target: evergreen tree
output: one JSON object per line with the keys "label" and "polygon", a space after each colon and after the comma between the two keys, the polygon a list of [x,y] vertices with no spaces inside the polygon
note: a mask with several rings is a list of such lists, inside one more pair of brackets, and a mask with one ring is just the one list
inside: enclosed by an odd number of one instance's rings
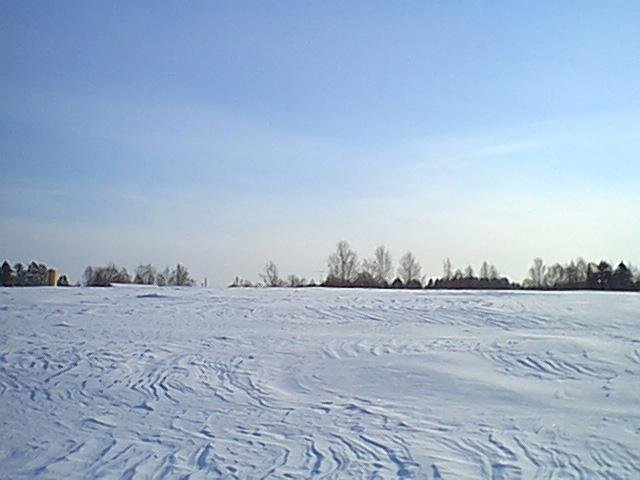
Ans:
{"label": "evergreen tree", "polygon": [[14,285],[14,279],[13,270],[11,266],[8,261],[4,261],[1,268],[1,280],[2,286],[8,287]]}
{"label": "evergreen tree", "polygon": [[597,288],[602,290],[606,290],[610,288],[610,286],[612,275],[612,268],[610,264],[603,260],[597,265],[596,280]]}
{"label": "evergreen tree", "polygon": [[622,262],[621,262],[611,276],[610,284],[610,288],[614,290],[633,290],[634,286],[633,275],[630,269]]}

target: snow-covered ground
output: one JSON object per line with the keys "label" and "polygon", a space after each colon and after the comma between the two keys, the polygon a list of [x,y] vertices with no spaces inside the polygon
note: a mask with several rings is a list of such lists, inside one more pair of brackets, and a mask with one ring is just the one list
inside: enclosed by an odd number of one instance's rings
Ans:
{"label": "snow-covered ground", "polygon": [[640,479],[640,294],[588,293],[371,291],[313,289],[231,290],[117,287],[109,289],[51,288],[0,289],[0,478],[89,478],[299,478],[548,479]]}

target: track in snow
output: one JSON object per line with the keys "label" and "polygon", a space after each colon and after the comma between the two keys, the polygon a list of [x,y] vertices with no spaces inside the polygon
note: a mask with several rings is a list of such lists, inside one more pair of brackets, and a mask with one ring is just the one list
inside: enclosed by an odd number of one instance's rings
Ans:
{"label": "track in snow", "polygon": [[0,478],[288,478],[547,479],[640,478],[640,294],[496,292],[422,292],[308,289],[296,290],[224,290],[118,287],[109,289],[0,289]]}

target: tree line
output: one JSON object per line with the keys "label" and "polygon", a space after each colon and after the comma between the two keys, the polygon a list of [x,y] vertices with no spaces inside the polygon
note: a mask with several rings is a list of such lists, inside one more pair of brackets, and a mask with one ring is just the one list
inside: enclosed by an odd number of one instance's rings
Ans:
{"label": "tree line", "polygon": [[[13,286],[18,286],[22,287],[31,286],[45,286],[49,285],[49,268],[46,264],[33,261],[26,266],[19,262],[13,265],[6,259],[0,268],[1,274],[1,284],[6,287]],[[70,286],[67,275],[61,275],[55,283],[59,286]]]}
{"label": "tree line", "polygon": [[539,258],[535,258],[526,278],[520,283],[513,282],[508,277],[501,275],[496,267],[486,261],[483,262],[477,274],[471,265],[461,269],[454,269],[448,257],[443,263],[443,272],[440,277],[427,279],[420,264],[412,252],[407,252],[400,258],[395,269],[390,251],[384,246],[377,247],[371,257],[360,259],[356,251],[345,241],[340,241],[327,260],[328,275],[318,286],[314,280],[308,281],[295,275],[289,275],[286,279],[281,277],[274,261],[267,261],[263,271],[259,274],[261,282],[255,283],[237,276],[229,287],[307,287],[316,286],[350,288],[457,289],[526,289],[549,290],[597,290],[640,291],[640,272],[621,261],[615,268],[604,260],[597,263],[588,262],[581,258],[562,264],[558,263],[548,266]]}
{"label": "tree line", "polygon": [[[237,276],[230,287],[314,287],[423,289],[524,289],[547,290],[595,290],[640,291],[640,274],[637,269],[621,261],[616,267],[606,261],[592,262],[579,258],[564,264],[558,263],[546,266],[541,258],[535,258],[526,278],[520,283],[513,282],[501,274],[494,265],[483,262],[477,274],[471,265],[462,269],[453,267],[449,258],[444,260],[442,276],[428,279],[422,272],[422,267],[412,252],[407,252],[400,258],[396,268],[390,252],[385,246],[378,246],[371,256],[361,259],[347,241],[340,241],[327,259],[328,274],[320,283],[292,274],[283,279],[274,261],[268,261],[260,275],[260,281],[255,283]],[[111,263],[105,266],[88,266],[83,273],[83,284],[87,286],[109,286],[116,283],[165,286],[192,286],[196,283],[185,266],[181,264],[160,271],[150,264],[139,264],[132,275],[124,268]],[[6,286],[34,286],[49,285],[49,269],[46,264],[33,261],[25,267],[22,263],[11,264],[6,259],[1,268],[1,285]],[[57,280],[57,286],[70,286],[67,275],[61,275]]]}
{"label": "tree line", "polygon": [[181,264],[177,264],[174,268],[170,269],[168,267],[159,272],[153,265],[149,264],[140,265],[136,268],[133,278],[129,273],[125,267],[119,267],[112,263],[105,266],[88,266],[85,270],[83,276],[85,286],[104,287],[117,283],[124,284],[155,285],[160,286],[195,286],[195,280],[191,277],[187,267]]}
{"label": "tree line", "polygon": [[603,260],[597,263],[587,262],[583,259],[579,258],[563,265],[559,263],[546,266],[541,258],[535,258],[529,271],[529,275],[523,283],[524,288],[546,290],[606,290],[627,291],[640,290],[640,275],[622,261],[615,267]]}
{"label": "tree line", "polygon": [[[116,283],[165,286],[194,286],[196,282],[191,276],[187,267],[181,264],[159,271],[152,264],[139,265],[132,276],[125,267],[120,267],[111,263],[105,266],[88,266],[85,270],[83,276],[83,284],[87,286],[100,287],[106,287]],[[12,266],[9,261],[5,260],[1,267],[1,285],[6,287],[15,286],[44,286],[49,285],[49,268],[45,263],[31,262],[26,268],[20,262]],[[57,280],[57,286],[71,286],[67,275],[61,275]]]}

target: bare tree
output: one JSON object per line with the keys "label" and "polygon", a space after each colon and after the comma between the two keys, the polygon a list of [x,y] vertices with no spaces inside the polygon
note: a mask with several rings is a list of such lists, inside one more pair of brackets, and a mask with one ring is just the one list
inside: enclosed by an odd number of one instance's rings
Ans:
{"label": "bare tree", "polygon": [[130,275],[124,267],[118,268],[115,264],[111,263],[105,267],[87,267],[84,273],[84,281],[87,286],[97,286],[102,287],[109,286],[114,283],[131,283]]}
{"label": "bare tree", "polygon": [[363,259],[362,262],[361,269],[361,273],[365,274],[370,277],[373,278],[375,274],[376,267],[374,259]]}
{"label": "bare tree", "polygon": [[565,270],[559,262],[547,268],[544,274],[543,283],[544,287],[556,288],[567,280],[565,278],[566,274]]}
{"label": "bare tree", "polygon": [[406,254],[401,257],[400,262],[398,269],[398,276],[401,278],[405,285],[414,280],[419,280],[421,275],[421,266],[417,261],[415,257],[411,252],[407,252]]}
{"label": "bare tree", "polygon": [[587,280],[588,265],[586,261],[582,257],[578,257],[576,260],[576,269],[577,281],[580,282],[586,282]]}
{"label": "bare tree", "polygon": [[287,281],[286,283],[288,287],[295,288],[304,287],[306,284],[306,279],[304,278],[299,277],[296,275],[292,274],[287,277]]}
{"label": "bare tree", "polygon": [[496,265],[490,265],[489,270],[489,277],[487,277],[491,280],[497,280],[499,277],[499,272],[495,266]]}
{"label": "bare tree", "polygon": [[156,285],[161,286],[166,286],[168,282],[169,276],[169,270],[170,269],[166,268],[161,272],[157,272],[156,277]]}
{"label": "bare tree", "polygon": [[525,286],[536,288],[541,288],[544,286],[544,282],[546,270],[542,258],[535,258],[532,266],[529,270],[529,276],[524,282]]}
{"label": "bare tree", "polygon": [[378,246],[375,251],[374,255],[375,261],[375,273],[374,278],[379,281],[390,281],[393,274],[393,264],[391,255],[385,246]]}
{"label": "bare tree", "polygon": [[468,265],[465,270],[465,278],[470,279],[474,278],[474,271],[472,266],[470,265]]}
{"label": "bare tree", "polygon": [[634,265],[630,263],[629,266],[629,268],[632,273],[632,275],[636,282],[640,282],[640,269]]}
{"label": "bare tree", "polygon": [[574,286],[578,284],[578,269],[576,264],[574,260],[571,260],[569,264],[564,268],[564,276],[563,281],[567,284]]}
{"label": "bare tree", "polygon": [[443,279],[446,280],[451,280],[453,276],[453,274],[451,262],[449,258],[446,258],[443,262]]}
{"label": "bare tree", "polygon": [[487,261],[483,261],[483,262],[480,269],[479,278],[485,280],[489,279],[490,277],[490,267]]}
{"label": "bare tree", "polygon": [[267,261],[264,268],[264,273],[261,273],[260,276],[263,280],[266,287],[279,287],[283,286],[283,282],[280,278],[278,273],[278,269],[273,261]]}
{"label": "bare tree", "polygon": [[393,273],[393,267],[392,258],[385,246],[378,246],[375,250],[373,258],[364,260],[362,268],[363,272],[371,276],[374,280],[380,284],[383,284],[390,281]]}
{"label": "bare tree", "polygon": [[334,279],[341,283],[343,286],[354,280],[357,274],[358,262],[357,254],[349,245],[347,241],[340,241],[337,245],[336,252],[330,255],[328,259],[329,278]]}
{"label": "bare tree", "polygon": [[228,286],[231,287],[243,287],[245,288],[250,287],[254,287],[253,283],[250,281],[246,279],[236,276],[233,282]]}
{"label": "bare tree", "polygon": [[139,265],[136,270],[134,281],[137,284],[152,285],[156,283],[156,279],[157,273],[156,269],[150,264],[145,265]]}
{"label": "bare tree", "polygon": [[169,276],[168,281],[168,285],[179,286],[193,286],[196,282],[190,277],[188,269],[184,266],[178,263],[175,268]]}

